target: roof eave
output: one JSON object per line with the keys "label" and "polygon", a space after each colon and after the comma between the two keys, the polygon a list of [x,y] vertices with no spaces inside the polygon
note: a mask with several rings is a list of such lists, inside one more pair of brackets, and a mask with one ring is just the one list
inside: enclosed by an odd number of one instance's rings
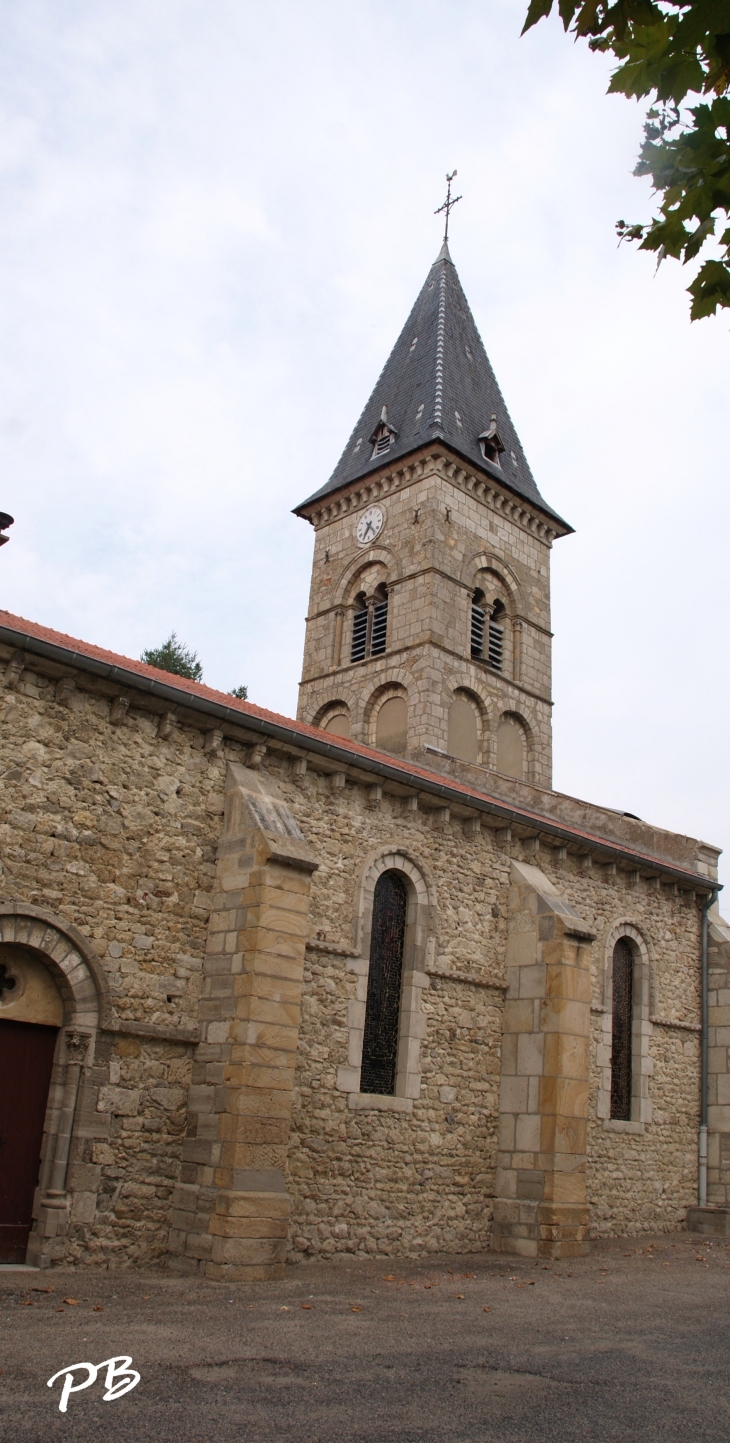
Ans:
{"label": "roof eave", "polygon": [[462,784],[448,782],[405,761],[401,761],[357,744],[330,740],[327,733],[312,734],[316,729],[287,724],[287,720],[253,714],[241,706],[233,707],[159,679],[9,626],[0,625],[0,641],[39,656],[150,695],[161,701],[215,718],[218,722],[274,739],[298,751],[308,750],[328,760],[335,767],[350,767],[439,798],[443,802],[491,815],[507,825],[511,823],[606,856],[632,862],[651,873],[662,875],[698,892],[720,891],[720,883],[659,857],[520,806],[513,805]]}
{"label": "roof eave", "polygon": [[329,490],[320,490],[291,510],[293,514],[308,520],[311,509],[326,502],[347,488],[375,477],[379,472],[392,469],[414,455],[435,445],[439,445],[474,469],[482,472],[527,505],[533,507],[550,521],[560,527],[559,536],[574,534],[574,528],[543,501],[526,495],[509,481],[501,468],[485,460],[480,462],[460,450],[441,435],[437,434],[427,441],[423,441],[392,458],[390,462],[386,460],[377,465],[372,465],[356,475],[348,478]]}

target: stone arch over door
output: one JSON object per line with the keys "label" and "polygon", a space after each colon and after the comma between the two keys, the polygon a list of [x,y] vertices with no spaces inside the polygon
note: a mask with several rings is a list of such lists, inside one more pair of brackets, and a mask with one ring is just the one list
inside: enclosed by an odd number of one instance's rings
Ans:
{"label": "stone arch over door", "polygon": [[[48,973],[49,985],[44,991],[48,1007],[52,991],[60,1000],[59,1013],[52,1018],[58,1025],[44,1121],[39,1173],[26,1261],[41,1266],[63,1258],[69,1213],[67,1173],[77,1120],[77,1103],[84,1070],[92,1063],[98,1028],[110,1021],[109,993],[102,969],[88,940],[70,923],[39,908],[23,904],[4,904],[0,906],[0,957],[5,957],[5,975],[22,974],[25,961],[26,978],[33,976],[43,992],[42,973]],[[26,1002],[0,1004],[0,1016],[11,1026],[14,1019],[27,1026],[37,1015],[39,988],[25,990]],[[13,992],[4,990],[6,1000]]]}
{"label": "stone arch over door", "polygon": [[[400,847],[380,848],[365,863],[358,891],[355,927],[357,956],[349,960],[348,970],[357,974],[357,996],[350,1001],[348,1011],[348,1066],[339,1068],[337,1082],[338,1089],[348,1092],[348,1105],[353,1110],[387,1110],[411,1112],[414,1098],[420,1097],[420,1043],[425,1034],[426,1017],[422,1010],[422,991],[430,985],[426,968],[433,951],[435,927],[435,890],[422,865]],[[366,1095],[359,1089],[370,961],[373,908],[377,883],[386,872],[395,872],[406,888],[407,904],[402,975],[398,1049],[394,1095]]]}

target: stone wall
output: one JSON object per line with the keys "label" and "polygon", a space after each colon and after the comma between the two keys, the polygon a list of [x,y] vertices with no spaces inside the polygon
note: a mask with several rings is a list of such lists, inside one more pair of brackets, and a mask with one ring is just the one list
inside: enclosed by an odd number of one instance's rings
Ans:
{"label": "stone wall", "polygon": [[[695,896],[529,838],[487,828],[405,785],[397,795],[313,756],[307,768],[305,741],[296,749],[273,743],[256,760],[286,802],[319,863],[312,882],[286,1179],[292,1202],[289,1257],[377,1251],[394,1254],[485,1249],[489,1238],[496,1159],[499,1082],[511,859],[539,866],[592,932],[592,1084],[587,1150],[587,1193],[597,1234],[675,1227],[694,1198],[698,1123],[699,909]],[[174,1184],[178,1180],[187,1094],[197,1029],[206,1015],[200,1000],[217,849],[222,828],[226,766],[248,757],[246,743],[153,711],[131,690],[122,707],[92,679],[27,666],[16,683],[0,695],[0,786],[3,902],[48,909],[84,934],[104,974],[110,1008],[85,1077],[69,1172],[73,1203],[66,1257],[120,1263],[153,1261],[164,1253]],[[420,1093],[358,1106],[337,1077],[352,1070],[352,1011],[363,977],[361,898],[367,868],[393,851],[408,858],[428,893],[418,1035]],[[605,1060],[606,952],[610,936],[624,923],[644,938],[651,980],[644,1061],[650,1110],[642,1121],[616,1125],[600,1113]]]}
{"label": "stone wall", "polygon": [[27,665],[14,688],[0,692],[0,899],[22,911],[24,903],[75,927],[87,938],[102,971],[114,1031],[99,1032],[81,1083],[68,1176],[72,1204],[67,1235],[51,1253],[86,1262],[150,1263],[166,1252],[172,1187],[178,1172],[198,1015],[214,859],[222,809],[223,755],[207,752],[203,732],[168,721],[159,736],[160,718],[132,705],[112,724],[113,699],[76,684],[71,676],[48,676]]}

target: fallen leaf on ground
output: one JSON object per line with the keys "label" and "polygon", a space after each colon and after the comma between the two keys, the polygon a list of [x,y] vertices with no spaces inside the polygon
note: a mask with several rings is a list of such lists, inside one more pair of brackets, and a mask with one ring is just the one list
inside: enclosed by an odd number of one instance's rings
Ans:
{"label": "fallen leaf on ground", "polygon": [[99,1312],[103,1311],[103,1307],[100,1305],[96,1305],[93,1307],[93,1311]]}
{"label": "fallen leaf on ground", "polygon": [[465,1296],[466,1295],[461,1294],[454,1295],[459,1300],[463,1300]]}
{"label": "fallen leaf on ground", "polygon": [[78,1305],[80,1300],[78,1300],[68,1297],[63,1299],[64,1303],[70,1306],[74,1306]]}
{"label": "fallen leaf on ground", "polygon": [[32,1306],[34,1305],[32,1300],[22,1300],[21,1305],[24,1306]]}
{"label": "fallen leaf on ground", "polygon": [[351,1311],[355,1313],[358,1313],[362,1311],[362,1308],[358,1306],[351,1305]]}
{"label": "fallen leaf on ground", "polygon": [[44,1293],[51,1293],[56,1290],[51,1286],[34,1286],[31,1290],[35,1292]]}
{"label": "fallen leaf on ground", "polygon": [[486,1306],[483,1309],[484,1312],[490,1312],[490,1307]]}
{"label": "fallen leaf on ground", "polygon": [[66,1310],[62,1307],[57,1307],[56,1310],[58,1312],[63,1312]]}
{"label": "fallen leaf on ground", "polygon": [[[152,1295],[142,1295],[142,1299],[145,1300],[149,1300],[151,1296]],[[231,1301],[233,1300],[228,1300]]]}
{"label": "fallen leaf on ground", "polygon": [[301,1306],[303,1310],[311,1310],[311,1304],[303,1303]]}
{"label": "fallen leaf on ground", "polygon": [[385,1281],[394,1281],[395,1279],[394,1275],[385,1275],[384,1278]]}

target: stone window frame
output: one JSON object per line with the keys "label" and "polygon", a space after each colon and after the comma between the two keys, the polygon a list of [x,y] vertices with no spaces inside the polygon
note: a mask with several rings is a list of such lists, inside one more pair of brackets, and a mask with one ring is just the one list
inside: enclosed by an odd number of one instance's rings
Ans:
{"label": "stone window frame", "polygon": [[493,700],[484,689],[475,685],[471,679],[467,680],[448,678],[447,729],[448,725],[449,710],[453,701],[462,694],[472,705],[477,714],[478,755],[476,765],[487,766],[492,746],[492,732],[491,715]]}
{"label": "stone window frame", "polygon": [[[350,562],[338,580],[335,596],[335,627],[339,634],[335,639],[335,649],[339,651],[337,665],[354,666],[362,665],[351,661],[352,637],[357,596],[362,592],[371,601],[380,587],[384,588],[390,601],[392,582],[400,577],[400,568],[391,549],[375,543],[365,552]],[[390,637],[392,621],[392,607],[388,606],[388,637]],[[372,573],[367,585],[362,584],[368,572]],[[342,613],[341,622],[337,621],[337,611]]]}
{"label": "stone window frame", "polygon": [[[519,681],[519,669],[515,632],[520,629],[526,612],[523,592],[518,578],[502,557],[488,551],[481,551],[469,559],[462,569],[462,580],[467,587],[468,601],[468,628],[465,634],[470,644],[471,632],[471,603],[476,589],[485,590],[478,579],[485,573],[490,573],[497,582],[496,595],[505,607],[507,622],[504,629],[504,641],[505,645],[502,671],[491,674],[503,677],[507,681]],[[480,665],[475,658],[474,665]]]}
{"label": "stone window frame", "polygon": [[[518,710],[514,707],[505,706],[495,718],[490,745],[490,767],[497,772],[497,737],[500,724],[504,721],[517,725],[522,731],[524,738],[524,777],[513,779],[532,784],[535,773],[536,739],[535,729],[522,710]],[[509,776],[509,773],[499,772],[500,776]]]}
{"label": "stone window frame", "polygon": [[[353,1111],[386,1111],[410,1114],[421,1091],[420,1046],[426,1033],[427,1017],[422,1008],[422,993],[431,985],[426,967],[433,959],[435,943],[434,929],[435,915],[434,889],[422,866],[400,847],[380,848],[366,863],[360,882],[355,923],[355,955],[347,959],[346,970],[356,975],[356,997],[348,1001],[348,1063],[337,1070],[337,1090],[347,1093],[349,1109]],[[390,870],[397,871],[405,884],[407,896],[406,932],[404,950],[395,1095],[365,1094],[359,1090],[368,981],[371,932],[375,886],[380,876]]]}
{"label": "stone window frame", "polygon": [[363,727],[365,743],[377,750],[377,715],[386,701],[398,697],[405,699],[408,713],[408,723],[411,718],[411,700],[408,687],[401,676],[405,677],[405,672],[399,671],[373,688],[363,707]]}
{"label": "stone window frame", "polygon": [[[654,1011],[654,960],[649,942],[644,932],[635,921],[626,919],[613,925],[605,937],[602,970],[601,1037],[597,1052],[597,1061],[601,1077],[597,1099],[597,1115],[605,1130],[643,1135],[645,1126],[653,1120],[653,1106],[649,1093],[649,1083],[654,1071],[653,1060],[650,1055],[650,1041],[653,1035],[653,1026],[650,1019]],[[616,942],[626,937],[633,944],[634,964],[632,1034],[632,1078],[631,1121],[610,1118],[611,1076],[613,955]]]}
{"label": "stone window frame", "polygon": [[0,942],[30,947],[49,970],[63,1003],[63,1019],[57,1038],[43,1130],[39,1177],[33,1207],[33,1221],[27,1251],[27,1263],[41,1268],[63,1260],[68,1220],[87,1221],[96,1204],[96,1195],[69,1189],[68,1173],[78,1135],[80,1111],[96,1100],[87,1096],[86,1076],[93,1061],[96,1037],[100,1029],[109,1023],[111,1012],[109,992],[101,964],[89,942],[72,924],[43,909],[23,903],[0,904]]}
{"label": "stone window frame", "polygon": [[352,729],[352,712],[349,703],[342,698],[335,698],[319,707],[311,723],[315,727],[326,730],[329,721],[340,715],[347,715]]}

